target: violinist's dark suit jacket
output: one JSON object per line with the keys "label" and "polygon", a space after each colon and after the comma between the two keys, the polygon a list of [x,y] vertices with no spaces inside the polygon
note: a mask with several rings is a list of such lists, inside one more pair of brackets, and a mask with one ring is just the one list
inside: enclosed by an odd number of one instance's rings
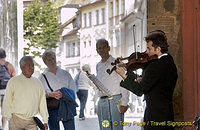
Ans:
{"label": "violinist's dark suit jacket", "polygon": [[[146,123],[145,129],[152,130],[170,130],[174,128],[170,127],[166,127],[169,123],[169,121],[173,121],[174,120],[173,107],[172,101],[173,93],[177,79],[178,75],[177,74],[177,70],[173,60],[172,56],[168,54],[167,56],[163,56],[159,59],[152,61],[145,69],[143,75],[142,81],[139,83],[135,82],[135,74],[131,72],[127,72],[127,78],[119,84],[123,87],[129,90],[135,94],[139,96],[145,95],[146,104],[146,108],[144,118],[144,120]],[[157,125],[151,121],[162,122],[164,121],[163,126],[166,126],[164,127],[158,127],[159,125],[157,127],[153,127]]]}

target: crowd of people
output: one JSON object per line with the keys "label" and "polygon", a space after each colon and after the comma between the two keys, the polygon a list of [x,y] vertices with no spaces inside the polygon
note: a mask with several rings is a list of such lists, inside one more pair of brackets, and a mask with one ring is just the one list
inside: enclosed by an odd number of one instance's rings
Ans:
{"label": "crowd of people", "polygon": [[[75,130],[75,121],[74,117],[77,115],[76,108],[78,105],[75,100],[77,96],[81,104],[80,105],[79,121],[85,120],[85,116],[84,112],[86,105],[88,94],[88,90],[89,86],[95,87],[97,85],[88,78],[87,73],[91,72],[89,64],[84,64],[74,80],[68,71],[64,70],[57,65],[55,52],[48,50],[45,51],[42,56],[43,61],[47,67],[38,78],[33,77],[34,69],[34,59],[30,56],[26,56],[22,57],[19,63],[22,73],[16,76],[14,67],[10,63],[6,61],[6,54],[4,49],[0,47],[0,91],[2,114],[2,130],[5,126],[5,119],[7,119],[9,123],[9,130],[37,130],[37,124],[33,118],[39,113],[41,116],[44,123],[44,129],[59,130],[60,128],[59,122],[61,121],[65,130]],[[128,71],[116,64],[116,70],[110,74],[106,73],[108,69],[112,69],[114,67],[110,64],[116,60],[110,53],[110,47],[108,41],[105,39],[99,39],[96,43],[96,50],[101,59],[96,66],[96,77],[110,93],[110,97],[103,90],[98,90],[97,94],[99,98],[97,112],[100,130],[123,130],[123,125],[113,125],[113,122],[118,121],[116,122],[124,121],[124,113],[128,110],[129,94],[131,92],[138,96],[144,95],[144,99],[146,102],[146,107],[144,117],[144,121],[146,124],[150,121],[160,122],[167,121],[174,121],[172,97],[178,75],[177,74],[177,70],[172,57],[168,52],[168,45],[167,38],[164,32],[160,30],[156,30],[147,34],[145,38],[147,45],[147,49],[146,53],[150,57],[155,55],[157,58],[149,62],[147,66],[143,70],[142,77],[138,78],[133,71]],[[173,130],[174,128],[166,125],[164,126],[145,125],[144,130]],[[103,127],[102,123],[106,119],[111,123],[107,128]]]}

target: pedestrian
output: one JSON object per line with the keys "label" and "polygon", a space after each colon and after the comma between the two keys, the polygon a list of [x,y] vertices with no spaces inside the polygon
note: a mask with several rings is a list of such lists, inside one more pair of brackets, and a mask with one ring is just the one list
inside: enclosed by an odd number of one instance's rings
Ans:
{"label": "pedestrian", "polygon": [[40,113],[43,119],[44,123],[45,130],[49,129],[48,128],[47,124],[48,118],[48,113],[46,105],[46,101],[45,92],[41,82],[36,78],[32,76],[32,75],[34,71],[34,62],[31,56],[23,56],[19,62],[22,72],[23,73],[10,79],[7,86],[6,91],[5,98],[3,104],[3,117],[5,117],[8,121],[9,119],[9,130],[38,130],[37,126],[33,118],[36,114]]}
{"label": "pedestrian", "polygon": [[[171,126],[168,126],[167,123],[168,121],[174,121],[173,104],[172,102],[173,94],[177,79],[178,75],[177,74],[177,70],[176,66],[172,57],[168,52],[168,46],[167,38],[164,32],[159,30],[156,30],[151,32],[145,37],[145,41],[147,42],[147,50],[146,52],[150,57],[155,55],[158,56],[158,59],[151,61],[148,65],[144,70],[142,78],[140,82],[136,82],[135,77],[136,77],[134,73],[133,72],[129,72],[128,71],[127,76],[121,68],[117,66],[117,70],[116,71],[124,80],[121,81],[120,85],[125,88],[129,90],[135,94],[139,96],[141,96],[144,94],[146,102],[146,107],[145,111],[144,120],[146,124],[144,128],[146,129],[144,130],[171,130],[175,129]],[[166,123],[167,124],[161,125],[157,125],[162,122]]]}
{"label": "pedestrian", "polygon": [[88,64],[84,64],[82,67],[82,71],[79,72],[75,77],[75,83],[77,87],[77,96],[80,102],[80,109],[79,120],[82,121],[80,120],[85,120],[84,109],[85,111],[85,106],[87,101],[88,95],[88,89],[90,86],[94,86],[91,80],[87,77],[86,72],[89,72],[90,74],[91,69],[90,71],[90,66]]}
{"label": "pedestrian", "polygon": [[[10,78],[15,76],[15,70],[12,64],[7,61],[6,60],[6,53],[4,49],[2,48],[0,48],[0,104],[1,102],[0,106],[2,110],[3,100],[5,95],[5,91],[7,83]],[[6,121],[2,116],[1,122],[2,120],[2,127],[1,125],[0,130],[5,128]]]}
{"label": "pedestrian", "polygon": [[49,119],[48,123],[49,127],[50,130],[60,130],[59,121],[62,121],[65,130],[75,130],[75,127],[74,116],[76,116],[76,109],[77,105],[75,101],[75,84],[69,72],[66,71],[57,66],[56,59],[56,55],[53,51],[49,50],[47,50],[43,53],[42,57],[43,61],[47,67],[44,71],[40,76],[39,78],[41,81],[45,89],[47,99],[49,98],[53,98],[59,100],[59,104],[57,108],[52,109],[48,108],[49,115]]}
{"label": "pedestrian", "polygon": [[98,80],[102,82],[105,87],[112,93],[113,99],[114,100],[111,100],[105,95],[101,92],[100,93],[100,99],[98,103],[98,116],[100,129],[104,129],[102,125],[102,121],[106,119],[109,120],[110,124],[111,125],[107,128],[105,129],[109,130],[123,130],[123,126],[121,125],[115,125],[111,124],[115,121],[120,122],[120,121],[124,121],[124,114],[126,111],[128,107],[129,95],[129,91],[121,87],[120,86],[120,81],[123,79],[115,72],[113,72],[113,73],[109,75],[107,72],[107,69],[111,69],[113,66],[110,64],[115,61],[115,58],[114,58],[109,54],[110,48],[108,41],[104,39],[99,39],[96,44],[96,48],[97,52],[101,57],[101,61],[96,65],[97,76],[96,76]]}

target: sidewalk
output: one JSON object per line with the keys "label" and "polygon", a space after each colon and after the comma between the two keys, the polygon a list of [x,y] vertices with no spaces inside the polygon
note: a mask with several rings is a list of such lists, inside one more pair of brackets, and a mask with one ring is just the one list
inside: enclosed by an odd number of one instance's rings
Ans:
{"label": "sidewalk", "polygon": [[[141,119],[143,118],[143,113],[135,113],[137,114],[131,113],[129,113],[125,115],[124,126],[124,130],[141,130],[141,127],[139,125],[140,124],[142,123]],[[98,119],[97,115],[93,115],[95,116],[90,116],[85,119],[86,120],[80,121],[79,120],[77,116],[76,116],[75,120],[76,130],[99,130],[99,126]],[[138,125],[133,125],[133,123],[137,123]],[[128,126],[129,125],[131,126]]]}
{"label": "sidewalk", "polygon": [[[84,120],[83,121],[79,121],[79,119],[77,115],[75,118],[75,126],[76,130],[99,130],[99,126],[98,119],[97,115],[93,115],[91,116],[86,116],[88,117]],[[125,115],[125,119],[124,122],[131,124],[130,126],[126,125],[124,125],[124,130],[141,130],[141,127],[136,125],[133,125],[133,123],[134,121],[138,123],[141,123],[142,115],[143,117],[142,113],[138,113],[134,114],[135,113],[130,113]],[[64,129],[61,122],[60,124],[61,126],[61,130],[65,130]],[[6,129],[4,130],[8,130],[8,124],[7,122]]]}

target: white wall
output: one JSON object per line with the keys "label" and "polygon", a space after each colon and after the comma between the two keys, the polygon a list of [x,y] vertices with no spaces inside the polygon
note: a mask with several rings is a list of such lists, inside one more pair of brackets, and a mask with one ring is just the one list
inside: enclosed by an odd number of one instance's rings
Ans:
{"label": "white wall", "polygon": [[61,24],[65,23],[67,21],[71,18],[76,15],[76,12],[79,11],[75,8],[61,8],[61,12],[59,13],[61,13],[60,20],[61,20]]}

